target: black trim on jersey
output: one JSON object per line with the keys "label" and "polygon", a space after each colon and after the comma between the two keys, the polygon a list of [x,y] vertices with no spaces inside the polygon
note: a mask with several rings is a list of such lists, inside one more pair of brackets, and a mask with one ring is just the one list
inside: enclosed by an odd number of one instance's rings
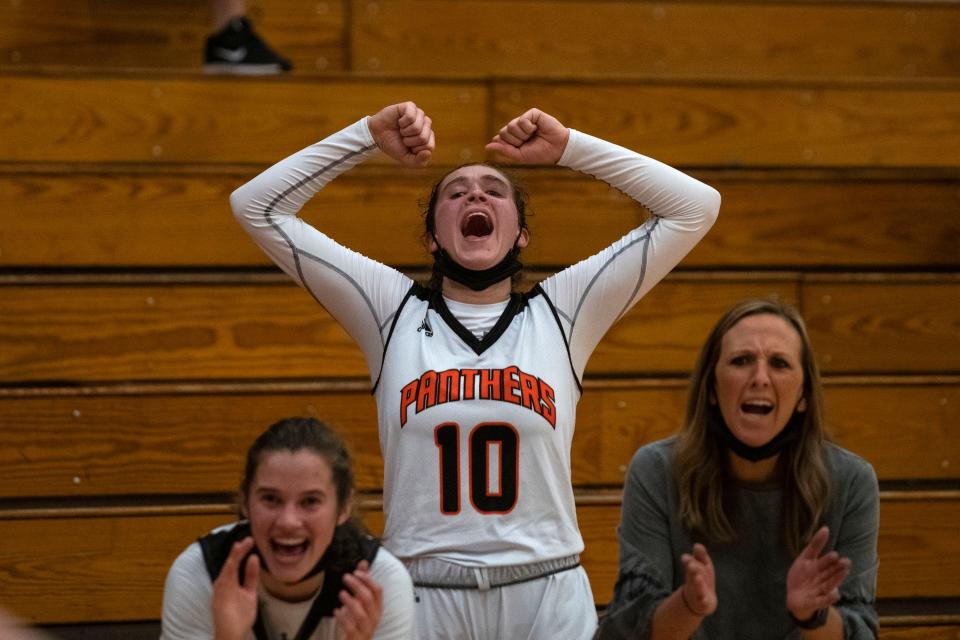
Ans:
{"label": "black trim on jersey", "polygon": [[424,285],[415,284],[414,289],[414,294],[419,300],[424,301],[428,301],[430,300],[434,290],[428,287],[422,286]]}
{"label": "black trim on jersey", "polygon": [[435,309],[445,323],[479,356],[500,338],[509,326],[515,316],[523,310],[527,302],[527,298],[523,295],[516,293],[511,294],[508,304],[494,326],[482,339],[478,339],[472,332],[463,326],[447,307],[440,290],[432,290],[426,289],[427,298],[419,297],[429,300],[429,307]]}
{"label": "black trim on jersey", "polygon": [[565,347],[567,354],[572,376],[576,383],[580,394],[582,395],[583,391],[582,385],[580,380],[576,373],[572,360],[572,356],[568,339],[564,331],[562,322],[556,309],[552,301],[543,289],[539,283],[531,289],[526,298],[532,298],[538,295],[542,295],[558,325],[558,329],[564,342]]}
{"label": "black trim on jersey", "polygon": [[416,291],[422,287],[415,282],[408,290],[395,311],[392,323],[383,347],[380,366],[377,379],[373,385],[371,391],[371,395],[375,394],[380,381],[382,377],[383,369],[387,351],[402,310],[409,299]]}
{"label": "black trim on jersey", "polygon": [[[212,582],[216,580],[234,544],[251,535],[249,522],[243,521],[226,530],[208,534],[198,539],[203,554],[203,558]],[[257,552],[255,546],[241,564],[244,566],[248,557]],[[240,574],[241,585],[243,580],[243,570]]]}
{"label": "black trim on jersey", "polygon": [[[306,640],[313,634],[323,617],[332,617],[334,610],[340,606],[339,593],[344,587],[342,579],[345,572],[356,567],[360,560],[366,560],[372,565],[380,548],[379,541],[363,533],[352,522],[337,527],[334,540],[317,565],[326,568],[322,587],[312,604],[293,640]],[[250,535],[250,526],[248,522],[241,522],[227,530],[209,534],[198,539],[206,567],[212,582],[218,577],[234,544]],[[252,630],[257,640],[270,640],[258,605],[257,617]],[[335,567],[331,555],[336,552],[342,553],[343,546],[352,547],[354,552],[348,560],[348,566]],[[244,564],[240,566],[240,578],[242,584]]]}

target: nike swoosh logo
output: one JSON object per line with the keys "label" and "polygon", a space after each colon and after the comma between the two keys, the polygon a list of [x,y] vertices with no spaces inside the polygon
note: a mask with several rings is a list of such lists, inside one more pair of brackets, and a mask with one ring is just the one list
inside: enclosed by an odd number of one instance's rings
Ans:
{"label": "nike swoosh logo", "polygon": [[240,47],[236,49],[228,49],[220,47],[215,48],[215,53],[220,57],[229,62],[235,62],[233,63],[241,62],[247,55],[247,47]]}

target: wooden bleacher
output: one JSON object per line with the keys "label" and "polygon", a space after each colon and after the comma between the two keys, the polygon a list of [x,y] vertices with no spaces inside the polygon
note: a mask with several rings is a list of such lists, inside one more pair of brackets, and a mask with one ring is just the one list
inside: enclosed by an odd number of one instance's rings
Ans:
{"label": "wooden bleacher", "polygon": [[[72,622],[78,620],[134,620],[156,617],[157,593],[171,561],[201,533],[232,519],[228,505],[179,506],[101,508],[70,511],[64,507],[44,513],[12,514],[3,522],[8,544],[1,557],[20,576],[13,596],[4,603],[25,616],[51,622]],[[883,598],[926,597],[951,597],[960,561],[952,551],[959,522],[960,496],[907,496],[897,492],[883,492],[881,503],[880,549],[883,566],[877,589]],[[617,572],[617,548],[611,540],[620,515],[619,492],[593,492],[579,497],[578,514],[586,546],[583,557],[595,594],[611,593]],[[368,504],[368,521],[373,529],[382,525],[382,515]],[[47,600],[55,597],[61,605],[52,611]],[[95,582],[97,587],[81,591],[77,585]]]}
{"label": "wooden bleacher", "polygon": [[[322,417],[337,425],[355,446],[358,488],[374,494],[380,487],[382,471],[379,447],[372,435],[377,414],[366,383],[333,381],[266,383],[254,380],[218,384],[147,382],[131,385],[117,385],[5,389],[0,402],[0,418],[6,426],[0,452],[0,499],[116,496],[143,495],[226,494],[237,487],[245,448],[274,416],[309,414]],[[960,418],[960,393],[957,375],[934,381],[929,377],[836,377],[827,379],[826,400],[836,438],[872,461],[882,481],[922,480],[929,483],[954,481],[959,473],[950,463],[960,455],[960,441],[950,429],[931,429],[930,425],[949,424]],[[572,463],[575,484],[582,488],[610,488],[619,485],[637,443],[664,437],[676,430],[676,415],[683,410],[685,389],[682,379],[606,380],[590,378],[579,411],[582,418]]]}
{"label": "wooden bleacher", "polygon": [[[379,530],[382,468],[364,362],[344,332],[306,295],[273,268],[231,218],[227,196],[269,163],[387,103],[413,97],[432,115],[439,142],[433,168],[410,172],[378,159],[335,181],[303,215],[349,246],[413,274],[424,272],[418,204],[434,176],[449,166],[483,158],[483,145],[502,123],[531,105],[554,113],[570,126],[610,139],[682,168],[722,191],[722,217],[706,239],[605,338],[588,366],[572,463],[587,568],[599,606],[609,601],[616,574],[616,532],[623,473],[636,447],[674,432],[683,413],[684,378],[710,326],[729,305],[745,296],[776,295],[797,305],[806,317],[825,378],[827,414],[838,442],[871,460],[881,480],[879,603],[883,640],[960,639],[960,561],[954,549],[960,527],[960,71],[956,58],[960,2],[727,2],[352,0],[249,0],[256,28],[297,67],[280,79],[207,77],[199,72],[202,43],[210,24],[204,3],[187,0],[20,0],[0,5],[0,381],[0,577],[0,605],[65,637],[155,637],[165,571],[179,550],[210,527],[229,520],[244,449],[261,429],[284,415],[314,414],[338,426],[353,444],[366,521]],[[532,195],[532,246],[524,253],[530,282],[593,252],[636,225],[645,212],[606,186],[564,170],[531,166],[515,170]]]}
{"label": "wooden bleacher", "polygon": [[[268,260],[229,215],[228,194],[256,173],[246,166],[213,167],[197,164],[152,166],[131,164],[104,169],[101,164],[0,164],[0,228],[4,232],[3,264],[34,268],[52,265],[134,267],[160,265],[171,267],[216,267],[268,265]],[[761,170],[694,169],[689,171],[723,193],[723,213],[713,229],[685,260],[684,267],[749,269],[780,265],[800,269],[816,269],[825,265],[847,270],[956,268],[957,231],[945,227],[944,216],[957,207],[956,171],[905,172],[790,168]],[[423,266],[424,252],[418,242],[417,201],[424,197],[424,183],[435,171],[406,171],[395,167],[363,165],[327,186],[322,205],[308,204],[305,217],[323,223],[330,234],[351,246],[368,245],[367,252],[383,262],[406,266]],[[606,238],[596,232],[597,221],[583,211],[602,211],[602,224],[613,232],[629,229],[641,215],[629,199],[591,179],[545,169],[528,169],[518,172],[534,198],[530,223],[534,241],[524,254],[533,264],[561,265],[572,256],[603,248]],[[343,215],[323,216],[323,211],[341,212],[364,202],[364,215],[381,234],[374,238]],[[199,238],[218,238],[198,251]],[[789,245],[770,240],[791,235]],[[908,227],[904,221],[905,211],[913,212]]]}

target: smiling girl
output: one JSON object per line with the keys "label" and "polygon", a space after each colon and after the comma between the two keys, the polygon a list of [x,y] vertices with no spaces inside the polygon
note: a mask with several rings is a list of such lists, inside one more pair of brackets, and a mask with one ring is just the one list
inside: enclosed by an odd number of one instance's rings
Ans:
{"label": "smiling girl", "polygon": [[[522,293],[513,291],[512,278],[521,270],[520,253],[528,244],[525,195],[503,171],[490,164],[471,164],[453,169],[434,184],[425,213],[425,240],[434,260],[432,281],[424,287],[396,270],[347,249],[296,215],[329,181],[380,151],[407,167],[425,165],[436,146],[431,120],[412,101],[389,106],[276,164],[235,192],[230,199],[237,219],[266,253],[328,310],[358,344],[366,359],[378,409],[380,442],[384,457],[384,544],[404,562],[415,581],[417,638],[511,638],[576,640],[591,637],[596,625],[596,606],[578,555],[583,549],[570,477],[570,452],[582,376],[588,359],[605,332],[681,260],[715,222],[721,198],[715,190],[655,160],[566,127],[550,114],[532,108],[503,126],[486,148],[515,162],[564,166],[602,179],[648,208],[653,216],[605,249]],[[352,211],[327,211],[327,216],[352,215]]]}
{"label": "smiling girl", "polygon": [[240,492],[243,521],[216,530],[189,546],[172,565],[167,577],[163,605],[161,639],[282,640],[366,640],[406,640],[412,637],[413,595],[409,576],[400,562],[351,520],[353,473],[345,445],[329,427],[311,418],[287,418],[267,429],[249,449]]}

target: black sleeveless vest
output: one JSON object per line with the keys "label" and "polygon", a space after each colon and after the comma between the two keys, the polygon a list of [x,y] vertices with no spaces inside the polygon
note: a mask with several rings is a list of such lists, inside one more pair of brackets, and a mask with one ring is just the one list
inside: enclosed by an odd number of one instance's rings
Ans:
{"label": "black sleeveless vest", "polygon": [[[380,546],[378,540],[364,533],[353,523],[349,522],[336,528],[331,544],[316,566],[308,575],[314,575],[321,571],[325,572],[323,584],[300,628],[293,640],[307,640],[324,617],[331,617],[334,610],[340,606],[338,594],[344,588],[342,581],[343,575],[354,570],[359,562],[365,559],[372,565]],[[250,535],[249,522],[243,521],[226,530],[208,534],[198,539],[208,573],[212,582],[216,580],[234,544]],[[259,610],[253,629],[256,640],[269,640]],[[241,584],[246,558],[239,568]],[[262,570],[267,569],[261,561]],[[256,549],[250,553],[257,553]]]}

